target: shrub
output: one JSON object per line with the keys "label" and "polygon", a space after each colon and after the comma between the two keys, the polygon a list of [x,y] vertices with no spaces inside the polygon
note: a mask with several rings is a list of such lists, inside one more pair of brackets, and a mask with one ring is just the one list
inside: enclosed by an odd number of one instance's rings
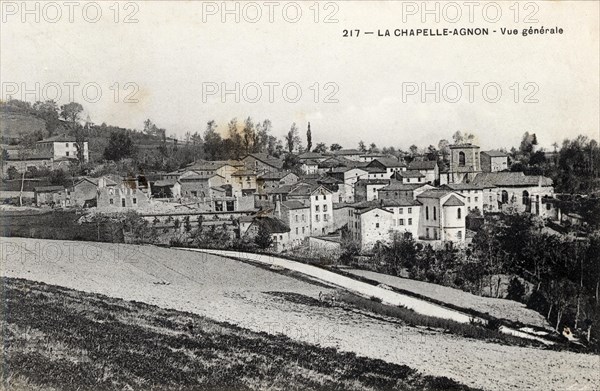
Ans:
{"label": "shrub", "polygon": [[507,290],[507,299],[522,302],[524,302],[525,295],[526,291],[523,284],[517,277],[513,277],[510,281]]}

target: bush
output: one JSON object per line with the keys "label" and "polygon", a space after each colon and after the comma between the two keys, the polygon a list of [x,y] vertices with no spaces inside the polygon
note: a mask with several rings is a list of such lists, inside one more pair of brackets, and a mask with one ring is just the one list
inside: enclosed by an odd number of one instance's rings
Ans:
{"label": "bush", "polygon": [[507,299],[521,302],[525,302],[525,296],[526,292],[525,287],[521,281],[517,277],[513,277],[510,281],[507,290]]}

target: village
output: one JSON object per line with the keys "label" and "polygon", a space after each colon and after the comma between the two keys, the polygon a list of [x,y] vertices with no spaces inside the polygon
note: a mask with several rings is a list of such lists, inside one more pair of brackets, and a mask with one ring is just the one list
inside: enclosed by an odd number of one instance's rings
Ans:
{"label": "village", "polygon": [[[253,239],[261,229],[268,231],[272,239],[271,249],[278,252],[288,251],[303,244],[317,248],[338,249],[343,239],[349,238],[359,244],[360,250],[367,251],[377,244],[389,242],[396,233],[436,247],[468,244],[473,237],[475,223],[485,214],[510,213],[529,213],[544,219],[557,221],[564,218],[556,204],[553,182],[549,177],[510,170],[509,153],[497,150],[480,151],[480,147],[470,142],[449,145],[449,166],[441,170],[438,161],[418,156],[408,161],[396,155],[340,148],[330,152],[305,152],[298,154],[295,169],[284,169],[285,160],[262,153],[249,153],[237,159],[221,160],[198,160],[178,170],[164,173],[139,173],[126,176],[111,175],[75,177],[69,186],[39,185],[39,179],[16,180],[2,189],[2,199],[29,199],[36,208],[88,209],[100,213],[134,210],[147,220],[165,226],[174,220],[227,227],[228,236]],[[10,166],[20,172],[36,167],[67,168],[78,154],[76,137],[63,134],[43,139],[35,143],[35,152],[22,161],[17,151],[10,151],[4,167],[5,175]],[[89,150],[87,140],[82,150],[83,159],[89,162]]]}

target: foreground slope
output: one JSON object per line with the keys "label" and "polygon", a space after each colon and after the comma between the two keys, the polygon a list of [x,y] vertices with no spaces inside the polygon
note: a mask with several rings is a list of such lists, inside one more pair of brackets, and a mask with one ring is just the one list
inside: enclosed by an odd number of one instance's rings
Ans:
{"label": "foreground slope", "polygon": [[1,297],[7,311],[0,323],[4,332],[4,367],[3,382],[10,390],[26,384],[36,387],[55,387],[62,390],[93,389],[130,389],[281,390],[296,389],[311,390],[469,390],[448,379],[420,375],[411,368],[312,345],[293,341],[287,337],[258,333],[196,315],[108,297],[25,280],[4,279]]}
{"label": "foreground slope", "polygon": [[438,332],[395,324],[334,308],[312,306],[301,300],[290,300],[283,295],[316,298],[320,291],[330,291],[326,287],[229,259],[203,254],[146,246],[136,246],[102,243],[64,242],[16,238],[2,238],[2,275],[24,278],[130,300],[136,300],[166,308],[187,311],[219,321],[225,321],[254,331],[285,335],[295,340],[338,349],[414,368],[428,375],[445,376],[473,387],[501,390],[514,389],[563,389],[592,390],[600,388],[600,358],[590,355],[502,345],[463,338]]}

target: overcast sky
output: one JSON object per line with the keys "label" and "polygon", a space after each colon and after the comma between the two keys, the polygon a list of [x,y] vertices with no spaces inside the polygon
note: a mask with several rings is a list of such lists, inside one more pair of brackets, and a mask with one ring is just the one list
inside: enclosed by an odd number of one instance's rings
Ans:
{"label": "overcast sky", "polygon": [[[483,149],[517,146],[524,131],[535,132],[544,148],[578,134],[599,139],[599,5],[598,1],[540,2],[526,10],[522,2],[517,22],[509,1],[497,1],[503,15],[496,24],[485,20],[482,9],[485,3],[474,9],[472,24],[461,1],[462,19],[455,23],[444,19],[443,1],[440,5],[441,22],[436,23],[432,16],[423,24],[419,8],[414,16],[403,2],[336,2],[326,8],[324,3],[319,4],[319,23],[315,23],[313,2],[301,3],[302,16],[296,24],[283,19],[284,1],[274,8],[273,23],[269,23],[269,7],[257,1],[263,16],[256,24],[244,20],[244,3],[240,3],[240,24],[231,16],[222,24],[220,9],[212,16],[213,7],[221,8],[221,2],[156,2],[119,3],[119,16],[110,8],[113,2],[99,3],[102,15],[96,24],[83,19],[82,3],[77,4],[70,24],[67,7],[58,2],[63,16],[57,17],[56,10],[39,3],[40,20],[36,23],[34,14],[23,14],[22,2],[2,2],[0,74],[2,81],[2,99],[16,83],[20,90],[11,96],[35,101],[34,93],[23,97],[22,83],[31,90],[39,82],[48,97],[56,94],[51,83],[61,85],[61,104],[67,101],[68,88],[63,83],[76,82],[74,100],[82,103],[93,122],[140,129],[146,117],[179,137],[187,131],[204,131],[207,120],[215,119],[222,129],[230,118],[272,119],[275,135],[282,136],[295,121],[303,134],[310,120],[314,142],[337,143],[355,148],[359,140],[407,149],[412,143],[425,147],[460,130],[475,133]],[[490,36],[404,37],[377,37],[377,30],[421,28],[442,29],[488,27]],[[436,83],[445,86],[451,100],[456,95],[455,82],[462,87],[463,97],[456,103],[435,100],[435,96],[402,95],[411,83],[433,89]],[[203,98],[203,89],[222,84],[233,90],[237,81],[250,99],[255,98],[254,82],[261,86],[262,98],[256,103],[235,100],[234,95],[221,96],[220,92]],[[492,82],[503,91],[498,103],[486,102],[481,86]],[[285,101],[282,85],[296,82],[303,94],[297,103]],[[563,28],[564,34],[523,36],[522,28]],[[93,104],[95,90],[90,87],[87,102],[80,88],[87,83],[97,83],[103,96]],[[123,103],[125,97],[134,87],[124,88],[126,82],[139,87],[134,96],[138,103]],[[359,37],[342,37],[342,29],[361,29]],[[518,28],[519,36],[501,35],[500,28]],[[472,103],[468,100],[466,83],[476,83]],[[534,10],[538,23],[526,23],[522,20]],[[273,102],[269,102],[269,87],[263,83],[275,83]],[[95,6],[88,6],[85,17],[95,19]],[[337,23],[323,23],[324,17],[333,12]],[[114,83],[119,83],[118,103],[114,103]],[[132,12],[136,23],[123,23],[123,19]],[[247,7],[245,16],[254,19],[255,9]],[[496,8],[487,7],[488,19],[493,19]],[[288,19],[294,19],[294,7],[288,6]],[[538,103],[523,103],[529,93]],[[289,87],[287,99],[295,98],[295,90]],[[515,104],[515,82],[521,91]],[[489,88],[487,98],[493,99],[496,91]],[[448,7],[446,16],[454,18],[453,10]],[[315,83],[320,92],[315,103]],[[28,6],[35,11],[34,1]]]}

